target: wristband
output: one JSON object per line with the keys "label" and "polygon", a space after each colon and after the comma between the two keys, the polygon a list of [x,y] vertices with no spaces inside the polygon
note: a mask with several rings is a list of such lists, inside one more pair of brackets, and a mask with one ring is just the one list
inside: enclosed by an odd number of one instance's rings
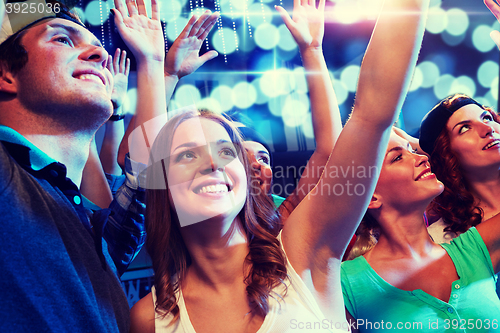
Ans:
{"label": "wristband", "polygon": [[113,115],[107,120],[110,121],[119,121],[124,119],[125,117],[126,116],[122,114],[120,115],[116,114],[118,115]]}

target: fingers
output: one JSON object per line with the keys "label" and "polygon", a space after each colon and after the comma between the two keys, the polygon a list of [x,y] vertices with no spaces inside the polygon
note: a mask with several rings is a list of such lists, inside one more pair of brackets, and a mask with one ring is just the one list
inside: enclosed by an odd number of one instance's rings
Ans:
{"label": "fingers", "polygon": [[319,4],[318,9],[322,11],[323,12],[324,12],[325,4],[326,1],[324,0],[319,0]]}
{"label": "fingers", "polygon": [[490,34],[490,36],[495,43],[499,49],[500,51],[500,32],[498,31],[492,31]]}
{"label": "fingers", "polygon": [[146,6],[145,5],[144,0],[135,0],[137,1],[136,3],[138,11],[139,14],[142,15],[147,16]]}
{"label": "fingers", "polygon": [[126,58],[125,70],[124,73],[127,77],[129,76],[130,68],[130,58]]}
{"label": "fingers", "polygon": [[209,17],[210,17],[211,11],[207,10],[198,18],[198,19],[195,23],[189,34],[189,37],[194,36],[200,35],[201,34],[200,30],[203,26]]}
{"label": "fingers", "polygon": [[114,73],[119,73],[120,71],[119,62],[120,64],[120,50],[118,47],[115,51],[113,65],[113,69]]}
{"label": "fingers", "polygon": [[116,10],[111,9],[111,10],[114,14],[115,18],[115,24],[118,16],[119,17],[121,22],[123,22],[123,17],[128,16],[128,12],[124,5],[122,0],[114,0],[114,3]]}
{"label": "fingers", "polygon": [[498,20],[500,20],[500,6],[493,0],[484,0],[484,2],[485,4]]}
{"label": "fingers", "polygon": [[180,33],[178,38],[185,38],[189,36],[192,28],[195,23],[197,18],[196,15],[193,15],[189,20],[188,22],[181,33]]}
{"label": "fingers", "polygon": [[120,73],[125,73],[126,69],[126,60],[128,60],[126,55],[126,51],[124,49],[121,54],[120,62],[119,65],[119,69]]}
{"label": "fingers", "polygon": [[160,20],[160,8],[159,4],[157,0],[151,0],[152,17],[150,17],[154,20]]}
{"label": "fingers", "polygon": [[[206,21],[202,27],[201,32],[202,33],[198,36],[197,37],[202,40],[206,38],[207,37],[209,33],[215,25],[219,17],[219,12],[212,14],[208,20]],[[206,24],[206,28],[205,26]]]}
{"label": "fingers", "polygon": [[138,15],[138,10],[137,5],[135,1],[136,0],[126,0],[126,4],[128,11],[129,16],[125,14],[124,17],[136,15]]}
{"label": "fingers", "polygon": [[292,19],[288,13],[283,7],[279,6],[275,6],[276,11],[277,10],[285,24],[290,31],[291,31],[292,28],[294,23]]}
{"label": "fingers", "polygon": [[201,64],[203,64],[210,60],[211,60],[218,56],[218,52],[214,50],[212,50],[205,53],[201,56],[200,57]]}
{"label": "fingers", "polygon": [[114,70],[112,64],[113,59],[112,56],[108,54],[108,58],[107,62],[106,67],[110,72],[114,77]]}

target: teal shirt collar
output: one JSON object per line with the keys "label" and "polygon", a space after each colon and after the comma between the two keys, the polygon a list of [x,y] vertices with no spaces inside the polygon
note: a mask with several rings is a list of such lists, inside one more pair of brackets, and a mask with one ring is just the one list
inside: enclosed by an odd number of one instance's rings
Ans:
{"label": "teal shirt collar", "polygon": [[29,158],[32,170],[38,171],[42,169],[48,165],[57,161],[53,159],[46,154],[37,147],[16,131],[11,128],[6,126],[0,125],[0,141],[4,141],[12,143],[21,145],[29,148]]}

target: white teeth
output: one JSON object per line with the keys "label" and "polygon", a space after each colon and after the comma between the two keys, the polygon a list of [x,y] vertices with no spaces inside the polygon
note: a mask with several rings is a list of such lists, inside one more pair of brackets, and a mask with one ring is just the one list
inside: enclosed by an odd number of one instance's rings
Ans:
{"label": "white teeth", "polygon": [[78,79],[87,80],[91,80],[102,84],[102,80],[97,76],[93,74],[82,74],[77,77]]}
{"label": "white teeth", "polygon": [[200,189],[198,193],[215,193],[228,192],[228,188],[227,185],[223,184],[219,184],[215,185],[211,185],[205,186]]}
{"label": "white teeth", "polygon": [[432,172],[429,171],[425,173],[416,179],[419,180],[425,178],[433,174],[432,173]]}
{"label": "white teeth", "polygon": [[498,142],[500,141],[493,141],[493,142],[487,145],[484,149],[485,150],[486,150],[500,143]]}

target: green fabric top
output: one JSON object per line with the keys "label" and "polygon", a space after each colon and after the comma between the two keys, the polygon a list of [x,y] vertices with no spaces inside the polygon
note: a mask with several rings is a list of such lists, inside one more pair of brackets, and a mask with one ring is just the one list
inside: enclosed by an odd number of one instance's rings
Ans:
{"label": "green fabric top", "polygon": [[273,194],[271,195],[276,208],[277,208],[287,199]]}
{"label": "green fabric top", "polygon": [[495,277],[490,257],[486,247],[481,237],[475,228],[470,228],[467,232],[456,238],[449,244],[440,244],[447,252],[455,265],[459,278],[450,285],[452,291],[448,302],[444,302],[420,290],[407,291],[396,288],[385,281],[374,271],[363,256],[350,261],[343,262],[341,268],[341,277],[345,306],[352,316],[360,322],[364,320],[363,325],[359,326],[360,332],[386,332],[398,330],[413,332],[500,332],[500,301],[496,294],[495,287]]}

